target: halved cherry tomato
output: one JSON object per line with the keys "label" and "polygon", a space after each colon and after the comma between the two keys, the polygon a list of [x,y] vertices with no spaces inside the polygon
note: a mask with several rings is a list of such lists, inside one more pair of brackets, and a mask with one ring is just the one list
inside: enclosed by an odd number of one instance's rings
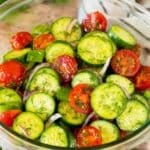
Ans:
{"label": "halved cherry tomato", "polygon": [[56,59],[53,63],[52,66],[60,75],[62,79],[62,82],[66,83],[67,82],[71,81],[71,80],[76,73],[77,73],[78,69],[78,67],[77,62],[75,58],[68,55],[62,55],[57,58]]}
{"label": "halved cherry tomato", "polygon": [[9,110],[5,112],[1,112],[0,115],[0,122],[1,122],[6,125],[6,126],[11,127],[15,118],[21,113],[21,110],[17,110],[19,109],[15,110]]}
{"label": "halved cherry tomato", "polygon": [[54,36],[51,34],[42,34],[36,37],[35,38],[33,41],[33,47],[36,49],[44,49],[51,43],[55,40]]}
{"label": "halved cherry tomato", "polygon": [[105,16],[101,13],[97,11],[96,12],[92,12],[92,13],[86,15],[85,19],[83,19],[82,24],[83,30],[86,32],[95,31],[93,30],[98,30],[105,31],[107,26],[107,20]]}
{"label": "halved cherry tomato", "polygon": [[140,67],[140,61],[138,57],[134,52],[130,50],[123,49],[118,51],[117,51],[113,57],[112,56],[111,65],[114,72],[127,77],[132,77],[139,71]]}
{"label": "halved cherry tomato", "polygon": [[32,41],[32,39],[33,39],[31,34],[28,32],[20,32],[16,33],[12,38],[11,41],[12,48],[15,50],[19,50],[24,48],[29,45]]}
{"label": "halved cherry tomato", "polygon": [[4,63],[0,65],[0,86],[13,87],[15,87],[21,83],[25,75],[26,70],[24,66],[25,65],[23,65],[19,62],[15,60],[9,60],[11,61],[4,62]]}
{"label": "halved cherry tomato", "polygon": [[150,66],[142,66],[140,70],[135,77],[135,85],[138,90],[143,90],[150,89]]}
{"label": "halved cherry tomato", "polygon": [[81,129],[78,133],[77,136],[77,146],[80,147],[88,147],[97,146],[102,144],[102,139],[101,134],[99,130],[99,129],[96,128],[91,126],[86,126],[82,128]]}
{"label": "halved cherry tomato", "polygon": [[92,109],[91,110],[90,99],[90,95],[93,89],[90,85],[86,84],[79,84],[74,87],[73,88],[70,92],[69,95],[69,103],[72,108],[76,111],[80,113],[82,113],[86,114],[90,113]]}
{"label": "halved cherry tomato", "polygon": [[142,49],[141,45],[140,44],[136,44],[133,48],[133,50],[138,57],[140,56]]}

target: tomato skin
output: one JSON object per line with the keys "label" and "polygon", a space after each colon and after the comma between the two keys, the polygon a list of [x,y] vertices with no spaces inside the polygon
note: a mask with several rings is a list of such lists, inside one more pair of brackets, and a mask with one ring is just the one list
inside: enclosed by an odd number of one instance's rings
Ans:
{"label": "tomato skin", "polygon": [[83,30],[86,32],[95,31],[93,30],[98,30],[105,31],[107,26],[107,20],[105,16],[101,13],[97,11],[93,12],[89,14],[86,15],[85,19],[83,19],[82,24]]}
{"label": "tomato skin", "polygon": [[13,87],[15,87],[19,85],[23,79],[25,75],[26,70],[24,66],[25,65],[23,65],[19,62],[15,60],[9,60],[11,61],[4,62],[4,63],[0,65],[0,86]]}
{"label": "tomato skin", "polygon": [[142,66],[140,70],[135,77],[135,82],[134,80],[135,86],[138,90],[145,90],[150,89],[150,66]]}
{"label": "tomato skin", "polygon": [[11,44],[13,49],[15,50],[19,50],[24,48],[29,45],[32,41],[33,40],[32,35],[28,32],[17,32],[11,39]]}
{"label": "tomato skin", "polygon": [[71,80],[77,72],[78,70],[78,66],[77,62],[75,58],[68,55],[62,55],[57,58],[56,59],[53,63],[52,66],[60,75],[62,79],[62,82],[66,83],[70,81],[71,81]]}
{"label": "tomato skin", "polygon": [[82,147],[88,147],[97,146],[102,144],[102,139],[100,131],[96,128],[91,126],[86,126],[82,128],[81,128],[77,135],[77,146],[81,148]]}
{"label": "tomato skin", "polygon": [[90,103],[90,95],[93,89],[90,85],[84,84],[79,84],[74,87],[73,88],[70,92],[69,95],[69,103],[72,108],[76,111],[80,113],[82,113],[87,114],[91,112],[92,110]]}
{"label": "tomato skin", "polygon": [[136,74],[139,70],[141,65],[140,66],[140,61],[137,55],[131,50],[126,49],[122,49],[122,50],[117,51],[113,57],[112,58],[111,62],[111,66],[114,72],[127,77],[132,77],[136,75]]}
{"label": "tomato skin", "polygon": [[55,41],[55,39],[53,35],[51,34],[42,34],[36,37],[35,38],[33,41],[33,47],[36,49],[45,49],[48,45],[54,41]]}
{"label": "tomato skin", "polygon": [[1,122],[7,126],[10,127],[12,127],[12,125],[14,121],[14,120],[21,112],[21,110],[17,110],[19,109],[15,110],[10,110],[3,112],[0,113],[0,122]]}
{"label": "tomato skin", "polygon": [[126,137],[128,133],[129,132],[123,131],[121,129],[120,134],[121,139]]}

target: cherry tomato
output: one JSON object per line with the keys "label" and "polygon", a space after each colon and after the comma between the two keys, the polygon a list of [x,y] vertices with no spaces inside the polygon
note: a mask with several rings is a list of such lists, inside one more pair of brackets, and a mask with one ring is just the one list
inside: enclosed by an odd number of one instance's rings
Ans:
{"label": "cherry tomato", "polygon": [[142,49],[141,45],[140,44],[136,44],[133,48],[133,50],[138,57],[140,56]]}
{"label": "cherry tomato", "polygon": [[99,130],[99,129],[96,128],[91,126],[86,126],[82,128],[81,129],[78,133],[77,136],[77,146],[80,147],[88,147],[97,146],[102,144],[102,139],[101,134]]}
{"label": "cherry tomato", "polygon": [[85,19],[83,19],[82,24],[83,30],[86,32],[95,31],[93,30],[98,30],[105,31],[107,26],[107,20],[105,16],[101,13],[97,11],[96,12],[92,12],[92,13],[86,15]]}
{"label": "cherry tomato", "polygon": [[19,50],[24,48],[29,45],[32,41],[32,39],[33,39],[31,34],[28,32],[20,32],[16,33],[12,38],[11,41],[12,48],[15,50]]}
{"label": "cherry tomato", "polygon": [[93,89],[90,85],[84,84],[79,84],[74,87],[73,88],[70,92],[69,95],[69,103],[72,108],[76,111],[80,113],[82,113],[86,114],[90,113],[92,109],[91,110],[90,101],[90,95]]}
{"label": "cherry tomato", "polygon": [[57,57],[53,64],[52,65],[52,66],[60,75],[62,79],[62,82],[66,83],[67,82],[71,81],[71,80],[73,77],[77,72],[78,71],[77,62],[75,58],[67,55],[62,55],[58,57]]}
{"label": "cherry tomato", "polygon": [[36,49],[44,49],[51,43],[55,40],[54,36],[50,34],[42,34],[36,37],[35,38],[33,41],[33,47]]}
{"label": "cherry tomato", "polygon": [[15,87],[20,84],[23,79],[24,78],[26,69],[25,68],[21,63],[15,60],[9,60],[11,61],[4,62],[4,63],[0,65],[0,86],[13,87]]}
{"label": "cherry tomato", "polygon": [[142,66],[140,70],[135,77],[135,85],[138,90],[145,90],[150,89],[150,66]]}
{"label": "cherry tomato", "polygon": [[124,49],[122,50],[117,51],[113,57],[112,56],[111,65],[114,72],[127,77],[132,77],[139,71],[140,67],[140,61],[138,57],[133,51]]}
{"label": "cherry tomato", "polygon": [[15,110],[9,110],[5,112],[1,112],[0,115],[0,122],[1,122],[6,125],[6,126],[11,127],[15,118],[21,113],[21,110],[17,110],[19,109]]}

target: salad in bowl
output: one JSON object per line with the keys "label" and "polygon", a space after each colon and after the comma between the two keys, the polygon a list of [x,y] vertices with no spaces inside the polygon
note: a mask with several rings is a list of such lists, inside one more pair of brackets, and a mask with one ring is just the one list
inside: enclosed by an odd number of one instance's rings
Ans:
{"label": "salad in bowl", "polygon": [[32,144],[46,149],[95,149],[108,148],[123,141],[136,137],[137,133],[140,135],[150,122],[150,107],[149,103],[150,97],[150,66],[141,62],[141,57],[143,46],[133,32],[118,22],[109,24],[109,19],[101,11],[92,11],[84,16],[79,23],[75,18],[66,16],[58,18],[50,24],[40,24],[34,27],[31,32],[25,31],[18,31],[11,37],[10,41],[12,49],[3,55],[3,61],[0,65],[0,122],[1,126],[13,135],[12,138],[22,139],[30,145],[24,148],[30,149]]}

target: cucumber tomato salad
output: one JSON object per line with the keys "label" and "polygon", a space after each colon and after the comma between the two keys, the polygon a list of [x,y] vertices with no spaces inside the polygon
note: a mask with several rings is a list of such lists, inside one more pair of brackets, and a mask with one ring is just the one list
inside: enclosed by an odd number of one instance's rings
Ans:
{"label": "cucumber tomato salad", "polygon": [[3,56],[3,62],[0,66],[0,122],[9,127],[17,134],[21,135],[29,139],[50,145],[69,148],[78,147],[77,148],[98,146],[119,140],[129,135],[144,125],[149,119],[150,105],[149,107],[150,91],[150,66],[143,66],[140,62],[140,52],[142,48],[131,33],[124,28],[116,24],[112,25],[107,31],[107,18],[101,12],[92,12],[83,19],[82,24],[79,24],[76,19],[69,17],[62,17],[57,19],[51,24],[41,24],[34,27],[31,33],[24,31],[19,31],[12,36],[10,42],[13,48]]}

